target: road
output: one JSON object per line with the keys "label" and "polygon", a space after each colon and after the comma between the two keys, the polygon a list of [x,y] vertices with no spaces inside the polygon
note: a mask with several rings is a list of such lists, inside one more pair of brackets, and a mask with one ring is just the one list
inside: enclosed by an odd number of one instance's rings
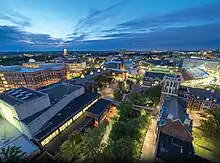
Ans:
{"label": "road", "polygon": [[155,133],[156,125],[157,122],[156,117],[152,117],[151,124],[152,125],[150,125],[145,138],[144,143],[142,150],[141,159],[142,162],[147,162],[145,161],[153,162],[154,158],[155,149],[156,145],[156,137]]}

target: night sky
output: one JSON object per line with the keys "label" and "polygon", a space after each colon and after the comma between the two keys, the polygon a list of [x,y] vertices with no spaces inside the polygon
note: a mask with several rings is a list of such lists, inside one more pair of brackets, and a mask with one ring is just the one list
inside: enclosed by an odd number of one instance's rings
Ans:
{"label": "night sky", "polygon": [[194,50],[220,48],[220,0],[123,0],[31,0],[0,0],[0,51],[44,50],[62,50],[65,44],[71,50],[117,50],[121,49],[138,50]]}

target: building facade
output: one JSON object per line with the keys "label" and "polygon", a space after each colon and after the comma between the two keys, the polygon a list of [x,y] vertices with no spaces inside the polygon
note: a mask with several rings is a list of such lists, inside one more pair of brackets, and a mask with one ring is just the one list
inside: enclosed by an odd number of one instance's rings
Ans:
{"label": "building facade", "polygon": [[30,59],[29,63],[25,63],[21,66],[16,65],[14,66],[1,66],[0,69],[0,92],[14,88],[25,87],[36,89],[54,83],[67,79],[71,79],[73,75],[79,74],[78,76],[81,74],[86,67],[86,63],[84,62],[75,62],[55,63],[57,64],[51,63],[40,63],[34,62]]}
{"label": "building facade", "polygon": [[45,146],[62,132],[76,121],[77,125],[73,126],[77,132],[80,132],[84,127],[93,122],[101,122],[103,117],[107,114],[111,106],[111,101],[102,99],[100,94],[95,92],[85,92],[85,88],[81,86],[68,83],[64,82],[60,82],[53,84],[40,88],[38,91],[23,87],[11,89],[0,94],[0,112],[1,116],[17,128],[17,129],[31,140],[37,143],[41,147]]}

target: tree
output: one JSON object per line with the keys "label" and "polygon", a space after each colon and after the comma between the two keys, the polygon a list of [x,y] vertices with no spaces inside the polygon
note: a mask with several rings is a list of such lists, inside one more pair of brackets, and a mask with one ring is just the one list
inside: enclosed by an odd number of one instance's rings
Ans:
{"label": "tree", "polygon": [[4,162],[15,163],[24,162],[24,160],[26,153],[21,150],[21,147],[13,146],[9,146],[6,148],[1,149],[0,155],[1,153],[2,157],[2,161]]}
{"label": "tree", "polygon": [[125,89],[124,82],[118,82],[118,88],[121,90],[119,91],[123,91]]}
{"label": "tree", "polygon": [[145,92],[145,96],[147,97],[153,102],[154,106],[158,105],[160,101],[161,92],[162,88],[162,86],[155,86],[150,88]]}
{"label": "tree", "polygon": [[82,139],[81,135],[74,132],[69,136],[68,140],[65,141],[61,146],[61,154],[64,159],[65,160],[69,162],[72,160],[75,160],[79,158],[83,155],[82,150]]}
{"label": "tree", "polygon": [[131,90],[133,85],[133,81],[131,80],[127,80],[126,82],[130,90]]}
{"label": "tree", "polygon": [[87,155],[87,159],[91,160],[89,161],[94,161],[99,153],[101,152],[102,148],[101,140],[102,140],[104,134],[105,128],[105,123],[102,123],[98,128],[90,129],[92,128],[87,129],[83,135],[82,138],[83,146],[83,150],[86,155]]}
{"label": "tree", "polygon": [[110,142],[105,151],[105,154],[107,158],[111,158],[109,159],[115,161],[117,160],[118,161],[122,160],[126,162],[129,161],[130,163],[131,159],[132,153],[131,147],[132,145],[132,142],[126,139],[122,138],[119,139],[114,141],[110,141]]}
{"label": "tree", "polygon": [[134,117],[133,110],[133,104],[129,101],[123,101],[119,104],[121,105],[118,105],[117,109],[119,110],[120,114],[120,119],[126,119]]}
{"label": "tree", "polygon": [[119,101],[121,101],[123,97],[123,94],[119,91],[115,91],[113,95],[114,96],[114,100]]}
{"label": "tree", "polygon": [[137,105],[142,105],[142,106],[146,104],[146,101],[145,96],[140,93],[134,92],[132,92],[129,97],[129,100],[133,103]]}
{"label": "tree", "polygon": [[219,108],[215,109],[210,109],[206,110],[204,115],[206,116],[201,122],[201,127],[203,130],[204,135],[207,137],[211,137],[211,138],[220,140],[220,112]]}

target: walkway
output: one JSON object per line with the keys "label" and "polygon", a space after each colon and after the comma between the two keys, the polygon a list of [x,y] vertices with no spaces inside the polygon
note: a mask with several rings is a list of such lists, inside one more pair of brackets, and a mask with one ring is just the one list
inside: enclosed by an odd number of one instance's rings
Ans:
{"label": "walkway", "polygon": [[155,117],[152,117],[151,124],[152,125],[150,125],[145,138],[144,143],[142,150],[141,159],[142,162],[148,161],[152,162],[154,160],[154,156],[156,143],[156,137],[155,133],[156,123],[157,121]]}

